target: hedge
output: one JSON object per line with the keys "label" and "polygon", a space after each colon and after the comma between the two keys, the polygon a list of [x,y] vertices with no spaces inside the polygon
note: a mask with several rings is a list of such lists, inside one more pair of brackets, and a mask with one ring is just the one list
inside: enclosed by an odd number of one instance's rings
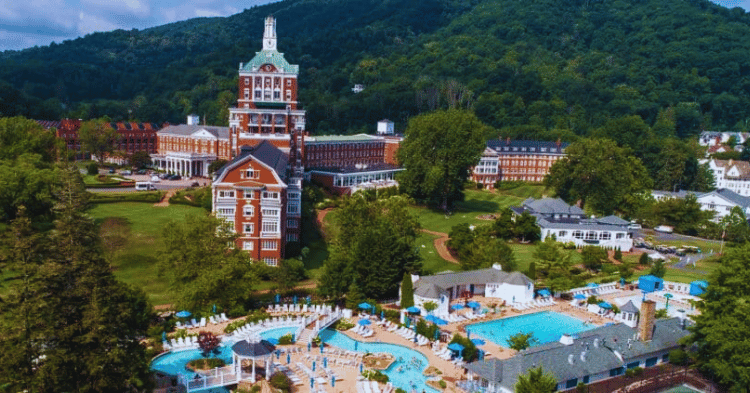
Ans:
{"label": "hedge", "polygon": [[90,203],[107,203],[130,202],[136,202],[157,203],[161,201],[165,193],[160,191],[151,191],[147,192],[139,192],[117,193],[91,193]]}

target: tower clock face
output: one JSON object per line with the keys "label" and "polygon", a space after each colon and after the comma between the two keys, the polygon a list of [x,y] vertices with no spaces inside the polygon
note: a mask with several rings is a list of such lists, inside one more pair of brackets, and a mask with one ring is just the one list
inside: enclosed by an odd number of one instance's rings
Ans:
{"label": "tower clock face", "polygon": [[272,46],[273,41],[271,40],[267,40],[266,43],[267,46],[270,47]]}

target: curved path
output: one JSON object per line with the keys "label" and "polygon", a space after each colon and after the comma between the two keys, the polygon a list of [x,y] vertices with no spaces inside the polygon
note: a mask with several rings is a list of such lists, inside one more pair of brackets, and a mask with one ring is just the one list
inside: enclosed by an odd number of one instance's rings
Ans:
{"label": "curved path", "polygon": [[446,244],[449,239],[449,235],[445,233],[432,231],[425,229],[421,229],[422,232],[436,236],[438,236],[434,241],[434,245],[440,257],[449,262],[458,264],[460,262],[452,256],[447,248]]}

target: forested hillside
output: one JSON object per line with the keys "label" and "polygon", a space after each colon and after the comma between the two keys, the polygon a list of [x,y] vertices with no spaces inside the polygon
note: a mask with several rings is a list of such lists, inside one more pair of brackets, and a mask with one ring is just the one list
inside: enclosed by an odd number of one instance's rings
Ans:
{"label": "forested hillside", "polygon": [[[217,125],[226,123],[226,109],[236,97],[236,72],[239,63],[248,61],[261,46],[263,18],[271,13],[276,17],[280,49],[290,62],[300,65],[301,102],[308,111],[308,130],[314,133],[371,131],[376,120],[388,116],[402,129],[410,115],[448,106],[471,106],[480,118],[503,135],[550,139],[612,133],[611,121],[638,115],[657,137],[694,135],[702,129],[746,129],[750,111],[750,17],[741,8],[726,9],[704,0],[571,0],[565,1],[463,0],[382,1],[376,0],[288,0],[250,9],[228,18],[201,18],[145,30],[101,33],[47,47],[0,53],[0,114],[55,119],[64,116],[87,118],[107,115],[115,119],[182,122],[186,113],[195,112]],[[356,82],[367,87],[360,95],[350,92]]]}

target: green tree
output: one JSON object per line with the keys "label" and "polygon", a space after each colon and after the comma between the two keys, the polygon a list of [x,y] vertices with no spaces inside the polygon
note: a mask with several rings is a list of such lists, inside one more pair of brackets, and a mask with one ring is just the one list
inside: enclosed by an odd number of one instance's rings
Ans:
{"label": "green tree", "polygon": [[510,336],[506,341],[509,347],[517,351],[521,351],[528,348],[532,345],[539,341],[534,338],[534,333],[530,332],[526,333],[520,332]]}
{"label": "green tree", "polygon": [[557,387],[557,383],[556,379],[552,374],[544,373],[542,368],[541,366],[528,370],[528,374],[520,374],[517,383],[516,381],[515,390],[518,393],[551,393],[555,391]]}
{"label": "green tree", "polygon": [[554,237],[547,237],[544,241],[539,243],[532,256],[537,259],[536,264],[540,271],[545,275],[554,270],[561,271],[566,271],[571,267],[570,254],[564,251],[561,244],[554,239]]}
{"label": "green tree", "polygon": [[475,233],[468,223],[461,223],[452,227],[449,233],[449,239],[446,243],[447,247],[451,249],[460,258],[467,256],[470,252],[475,238]]}
{"label": "green tree", "polygon": [[622,251],[619,249],[621,248],[617,248],[614,253],[614,259],[618,261],[622,262],[623,258]]}
{"label": "green tree", "polygon": [[588,269],[597,271],[602,268],[603,264],[608,261],[607,251],[599,247],[595,246],[586,246],[582,248],[581,253],[583,264]]}
{"label": "green tree", "polygon": [[750,384],[750,375],[746,371],[750,365],[750,359],[746,357],[747,347],[743,339],[738,339],[746,334],[743,328],[747,323],[750,307],[745,299],[750,290],[750,246],[744,246],[729,249],[721,259],[716,269],[711,272],[708,279],[709,285],[706,292],[701,296],[702,300],[695,303],[700,313],[694,317],[695,324],[688,328],[692,334],[688,339],[688,344],[695,344],[697,367],[703,372],[722,384],[725,392],[744,392]]}
{"label": "green tree", "polygon": [[496,237],[503,239],[511,239],[514,235],[514,231],[513,212],[508,208],[504,208],[501,212],[497,219],[493,222],[493,229]]}
{"label": "green tree", "polygon": [[736,206],[731,209],[730,214],[721,219],[720,224],[724,229],[725,234],[724,239],[737,244],[741,244],[747,242],[750,237],[750,228],[746,217],[743,211],[739,206]]}
{"label": "green tree", "polygon": [[340,208],[332,214],[332,224],[329,231],[331,239],[329,256],[324,265],[318,289],[322,295],[338,297],[343,295],[355,279],[366,298],[378,299],[397,296],[400,283],[404,274],[418,272],[421,268],[421,260],[415,244],[419,226],[418,222],[407,210],[408,200],[400,195],[371,201],[361,194],[356,194],[343,200]]}
{"label": "green tree", "polygon": [[423,308],[429,313],[437,309],[438,308],[438,304],[433,301],[429,301],[422,304]]}
{"label": "green tree", "polygon": [[365,296],[364,296],[356,282],[357,281],[352,281],[348,288],[346,295],[346,307],[350,309],[357,309],[359,304],[365,300]]}
{"label": "green tree", "polygon": [[472,243],[469,252],[461,258],[460,265],[463,270],[473,270],[491,267],[496,264],[501,265],[503,270],[508,271],[516,270],[517,264],[512,250],[504,240],[491,237],[488,233],[477,235]]}
{"label": "green tree", "polygon": [[669,198],[655,203],[652,207],[652,212],[650,216],[650,220],[658,220],[652,223],[655,225],[663,224],[673,226],[676,232],[691,235],[697,235],[699,231],[713,214],[713,212],[702,210],[700,204],[694,194],[690,193],[684,198]]}
{"label": "green tree", "polygon": [[413,284],[410,273],[405,273],[401,285],[401,291],[400,302],[401,308],[408,308],[414,306],[414,295]]}
{"label": "green tree", "polygon": [[276,269],[272,273],[275,282],[278,286],[279,290],[286,291],[293,288],[301,281],[307,279],[307,272],[305,269],[304,263],[300,259],[292,258],[283,260]]}
{"label": "green tree", "polygon": [[53,162],[55,158],[55,154],[56,140],[54,131],[41,127],[37,122],[21,117],[16,117],[4,118],[0,117],[0,160],[13,160],[25,154],[39,155],[42,162],[49,163]]}
{"label": "green tree", "polygon": [[535,281],[537,276],[536,273],[536,262],[532,261],[529,265],[528,273],[527,273],[529,278],[533,281],[534,279]]}
{"label": "green tree", "polygon": [[641,255],[639,258],[639,264],[643,266],[649,265],[650,260],[649,259],[648,254],[644,252]]}
{"label": "green tree", "polygon": [[83,122],[78,131],[78,135],[82,150],[96,156],[96,158],[100,166],[103,165],[107,155],[112,153],[119,138],[116,130],[112,128],[105,119],[97,119]]}
{"label": "green tree", "polygon": [[168,279],[171,292],[177,297],[179,306],[194,309],[216,304],[223,308],[230,308],[239,302],[250,291],[257,280],[251,268],[251,262],[246,253],[235,247],[236,234],[232,231],[229,223],[213,216],[188,216],[184,222],[169,222],[164,229],[164,250],[159,257],[159,273]]}
{"label": "green tree", "polygon": [[130,155],[129,164],[133,167],[138,169],[142,169],[150,166],[152,163],[149,153],[145,151],[137,151]]}
{"label": "green tree", "polygon": [[21,205],[26,206],[26,215],[34,221],[49,221],[53,202],[53,193],[55,184],[60,175],[58,170],[42,160],[41,156],[33,154],[25,154],[15,159],[0,160],[0,221],[13,220],[18,209]]}
{"label": "green tree", "polygon": [[536,224],[536,218],[527,212],[523,212],[520,216],[517,216],[515,222],[513,231],[516,237],[521,239],[522,242],[539,240],[540,236],[540,228]]}
{"label": "green tree", "polygon": [[455,201],[463,200],[463,188],[471,168],[478,162],[485,145],[483,138],[486,128],[471,111],[451,109],[438,111],[414,117],[410,120],[405,133],[405,138],[397,153],[398,161],[406,170],[400,174],[399,180],[400,186],[415,199],[424,201],[445,211],[451,209]]}
{"label": "green tree", "polygon": [[662,259],[658,259],[656,260],[655,260],[650,270],[649,274],[654,276],[656,277],[663,278],[666,274],[666,267],[663,260]]}
{"label": "green tree", "polygon": [[613,141],[605,139],[585,139],[567,146],[566,157],[554,163],[550,169],[550,173],[545,179],[545,185],[554,189],[557,194],[569,204],[581,200],[586,207],[596,214],[603,215],[611,214],[617,209],[622,209],[631,195],[651,188],[652,183],[644,166],[637,158],[629,154],[628,150],[617,146]]}
{"label": "green tree", "polygon": [[210,163],[208,169],[209,174],[213,174],[227,164],[227,160],[223,160],[219,159]]}

